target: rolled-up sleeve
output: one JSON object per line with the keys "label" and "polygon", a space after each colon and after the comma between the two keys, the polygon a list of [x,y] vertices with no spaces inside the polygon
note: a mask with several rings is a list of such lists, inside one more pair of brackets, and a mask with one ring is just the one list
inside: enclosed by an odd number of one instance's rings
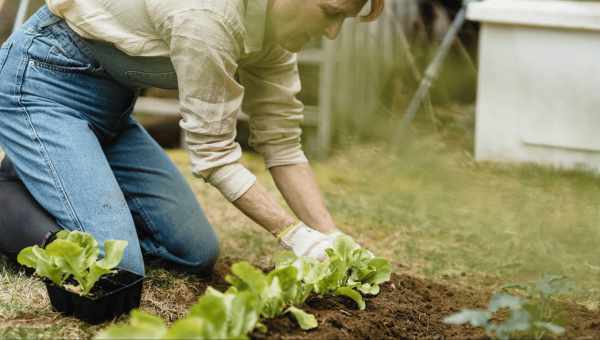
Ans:
{"label": "rolled-up sleeve", "polygon": [[210,11],[197,10],[182,12],[171,18],[171,25],[169,34],[171,58],[178,77],[180,101],[180,107],[182,118],[180,125],[184,132],[194,174],[201,177],[219,189],[228,200],[235,201],[247,191],[256,181],[256,177],[239,163],[242,154],[240,145],[235,142],[237,116],[240,111],[245,89],[234,78],[238,66],[236,62],[240,47],[231,25],[218,15]]}
{"label": "rolled-up sleeve", "polygon": [[246,90],[246,96],[243,103],[243,111],[250,116],[250,137],[249,144],[256,150],[263,155],[267,168],[278,166],[304,163],[308,162],[301,146],[301,129],[300,125],[303,119],[303,105],[296,97],[301,88],[298,70],[296,55],[279,47],[275,47],[265,53],[264,57],[258,62],[240,68],[239,73],[241,82]]}

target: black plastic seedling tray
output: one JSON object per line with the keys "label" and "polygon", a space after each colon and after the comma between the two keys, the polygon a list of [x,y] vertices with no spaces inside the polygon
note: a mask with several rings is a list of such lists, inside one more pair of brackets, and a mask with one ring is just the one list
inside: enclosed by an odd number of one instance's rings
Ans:
{"label": "black plastic seedling tray", "polygon": [[91,324],[98,324],[115,318],[121,315],[129,312],[134,308],[139,307],[141,297],[143,277],[124,270],[119,270],[116,274],[101,278],[93,289],[91,297],[81,296],[56,285],[50,281],[45,282],[49,297],[52,305],[55,310],[64,314],[75,317]]}

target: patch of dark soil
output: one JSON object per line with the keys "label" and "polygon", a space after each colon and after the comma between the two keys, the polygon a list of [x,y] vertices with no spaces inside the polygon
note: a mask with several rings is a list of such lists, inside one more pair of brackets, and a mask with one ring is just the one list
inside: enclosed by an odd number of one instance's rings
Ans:
{"label": "patch of dark soil", "polygon": [[[352,300],[341,297],[311,298],[302,308],[316,316],[320,327],[310,331],[302,331],[291,317],[286,316],[264,321],[268,328],[268,333],[264,334],[256,331],[250,336],[254,339],[309,339],[313,340],[336,339],[462,339],[487,339],[483,331],[467,326],[452,326],[442,323],[443,318],[463,308],[485,308],[490,298],[492,292],[469,289],[460,289],[406,275],[393,274],[391,281],[381,286],[381,292],[378,296],[366,298],[366,310],[360,312]],[[600,312],[592,312],[581,306],[565,303],[563,307],[567,332],[564,338],[571,339],[600,339]],[[223,291],[229,286],[224,279],[230,267],[236,260],[225,258],[218,262],[214,272],[210,277],[200,279],[188,276],[186,286],[191,284],[194,292],[198,292],[198,297],[209,285]],[[187,300],[183,303],[188,307],[197,301],[197,295]]]}
{"label": "patch of dark soil", "polygon": [[307,332],[300,329],[291,318],[286,317],[265,321],[270,331],[265,335],[256,332],[252,334],[255,339],[444,339],[452,338],[461,339],[478,339],[484,336],[483,332],[470,328],[453,328],[440,322],[443,318],[464,306],[481,307],[485,305],[486,299],[473,293],[456,291],[445,286],[424,281],[410,276],[393,274],[391,281],[383,285],[380,295],[366,299],[367,307],[365,311],[359,311],[351,300],[341,297],[313,298],[306,302],[305,310],[315,315],[319,321],[319,328]]}

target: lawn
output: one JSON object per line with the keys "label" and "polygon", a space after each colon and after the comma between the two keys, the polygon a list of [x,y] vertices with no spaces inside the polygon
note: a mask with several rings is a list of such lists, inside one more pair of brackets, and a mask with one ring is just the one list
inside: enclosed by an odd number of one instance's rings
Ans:
{"label": "lawn", "polygon": [[[458,114],[449,114],[436,129],[426,122],[420,122],[413,128],[411,136],[399,149],[392,152],[383,141],[359,142],[349,138],[343,140],[329,159],[312,163],[330,209],[340,228],[377,254],[392,261],[397,273],[415,276],[448,286],[477,290],[485,294],[505,283],[535,280],[545,273],[566,275],[574,280],[578,288],[567,299],[597,312],[600,293],[596,283],[600,280],[600,260],[597,249],[600,242],[600,208],[600,177],[584,170],[566,171],[530,165],[519,166],[474,162],[472,154],[472,136],[467,117],[473,116],[468,108]],[[91,337],[101,326],[91,327],[52,312],[42,284],[0,261],[0,338],[22,338]],[[271,255],[279,249],[272,237],[240,213],[214,189],[191,175],[186,154],[180,150],[170,150],[169,154],[186,175],[220,237],[223,254],[230,258],[247,260],[261,266],[268,266]],[[172,321],[184,315],[186,306],[200,295],[204,286],[195,278],[153,266],[149,271],[142,303],[143,308]],[[242,160],[274,194],[276,189],[258,156],[247,152]]]}

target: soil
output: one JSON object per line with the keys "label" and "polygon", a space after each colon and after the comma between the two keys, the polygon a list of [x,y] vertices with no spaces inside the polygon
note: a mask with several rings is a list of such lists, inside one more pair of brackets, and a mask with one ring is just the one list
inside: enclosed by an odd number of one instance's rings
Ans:
{"label": "soil", "polygon": [[[250,335],[254,339],[309,339],[313,340],[328,339],[487,339],[484,332],[469,326],[452,326],[442,323],[443,318],[463,308],[484,308],[489,300],[492,293],[473,289],[457,288],[403,274],[393,274],[391,281],[381,286],[381,292],[378,296],[366,298],[366,310],[359,311],[352,300],[341,297],[310,298],[302,308],[316,316],[320,327],[310,331],[303,331],[290,317],[286,316],[264,321],[268,328],[268,333],[264,334],[256,331]],[[582,306],[571,304],[564,304],[559,307],[563,311],[567,331],[564,339],[600,339],[600,311],[590,311]],[[199,281],[195,291],[203,291],[206,286],[210,285],[222,291],[228,286],[224,279],[232,263],[237,262],[230,259],[220,260],[212,276]]]}

